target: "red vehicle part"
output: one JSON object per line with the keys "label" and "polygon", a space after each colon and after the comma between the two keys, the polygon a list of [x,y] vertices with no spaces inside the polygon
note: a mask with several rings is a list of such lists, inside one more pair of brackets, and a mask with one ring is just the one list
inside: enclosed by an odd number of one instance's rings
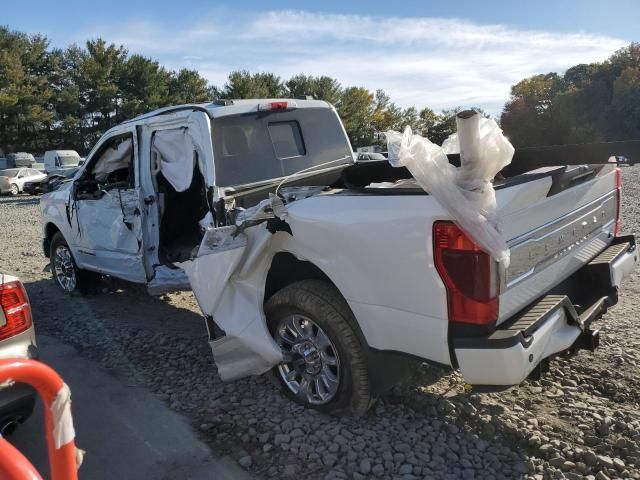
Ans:
{"label": "red vehicle part", "polygon": [[[51,480],[77,480],[78,456],[75,444],[73,428],[70,414],[67,406],[67,416],[63,412],[66,408],[59,408],[67,402],[60,400],[66,398],[68,403],[68,388],[58,374],[48,366],[38,361],[26,359],[6,359],[0,361],[0,383],[8,380],[25,383],[34,387],[44,402],[45,431],[48,450]],[[42,478],[29,461],[5,439],[0,437],[0,478],[10,480],[41,480]]]}

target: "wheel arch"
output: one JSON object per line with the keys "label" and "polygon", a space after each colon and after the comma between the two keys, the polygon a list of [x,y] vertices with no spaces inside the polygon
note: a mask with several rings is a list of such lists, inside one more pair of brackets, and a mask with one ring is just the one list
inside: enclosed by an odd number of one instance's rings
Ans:
{"label": "wheel arch", "polygon": [[300,259],[290,252],[283,251],[275,254],[272,258],[271,263],[266,277],[264,293],[264,303],[280,290],[287,286],[302,280],[322,280],[328,282],[337,289],[335,283],[318,267],[313,263],[309,261]]}
{"label": "wheel arch", "polygon": [[48,222],[45,224],[44,231],[43,248],[44,254],[48,259],[50,255],[50,248],[52,239],[55,234],[62,231],[52,222]]}
{"label": "wheel arch", "polygon": [[353,326],[361,342],[368,348],[369,345],[360,325],[358,320],[348,304],[346,299],[338,287],[325,272],[312,262],[307,260],[302,260],[286,250],[275,254],[272,259],[266,278],[264,293],[264,301],[265,303],[276,293],[289,285],[305,280],[316,280],[325,281],[333,287],[343,299],[347,308],[351,311],[354,322]]}

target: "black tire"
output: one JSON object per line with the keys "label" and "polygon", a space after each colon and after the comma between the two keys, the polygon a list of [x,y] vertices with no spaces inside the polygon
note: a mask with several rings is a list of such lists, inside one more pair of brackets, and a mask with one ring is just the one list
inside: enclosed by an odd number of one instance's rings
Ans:
{"label": "black tire", "polygon": [[[78,268],[72,254],[67,242],[60,232],[56,232],[53,236],[50,243],[50,268],[54,281],[59,288],[66,293],[85,295],[95,293],[98,291],[101,281],[102,276],[96,273]],[[68,255],[70,263],[64,268],[65,274],[62,274],[56,266],[56,257],[61,249],[64,249]],[[73,285],[62,278],[72,274],[74,279]]]}
{"label": "black tire", "polygon": [[10,194],[13,196],[17,196],[20,192],[19,188],[17,184],[11,184],[10,189]]}
{"label": "black tire", "polygon": [[283,319],[292,315],[301,315],[310,319],[322,329],[336,349],[340,367],[337,391],[329,402],[321,404],[314,404],[296,395],[287,385],[280,371],[280,366],[274,367],[273,372],[286,395],[304,406],[326,412],[337,413],[349,413],[357,416],[365,413],[374,402],[371,392],[365,342],[358,330],[356,321],[347,303],[340,293],[329,283],[316,280],[305,280],[289,285],[276,293],[265,303],[265,311],[270,332],[276,338],[276,331]]}

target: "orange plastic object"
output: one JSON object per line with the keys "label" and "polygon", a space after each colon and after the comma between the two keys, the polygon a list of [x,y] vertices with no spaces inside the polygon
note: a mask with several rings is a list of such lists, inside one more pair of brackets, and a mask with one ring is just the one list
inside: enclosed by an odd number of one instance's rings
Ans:
{"label": "orange plastic object", "polygon": [[[53,369],[42,363],[34,360],[22,359],[6,359],[0,361],[0,383],[9,380],[25,383],[34,387],[44,402],[45,432],[50,466],[51,480],[77,480],[76,449],[74,439],[56,449],[53,436],[53,418],[50,407],[64,383],[60,376]],[[41,480],[41,477],[28,460],[6,440],[0,437],[0,478],[10,480]]]}

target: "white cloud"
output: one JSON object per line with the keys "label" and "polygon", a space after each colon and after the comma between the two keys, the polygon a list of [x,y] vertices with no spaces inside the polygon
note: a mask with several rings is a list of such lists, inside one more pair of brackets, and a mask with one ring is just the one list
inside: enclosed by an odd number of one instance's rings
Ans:
{"label": "white cloud", "polygon": [[285,10],[259,13],[215,11],[199,20],[164,24],[141,22],[96,26],[72,39],[79,42],[98,35],[111,42],[125,45],[130,51],[152,56],[171,68],[196,68],[213,83],[221,86],[230,70],[272,71],[286,78],[299,72],[336,77],[344,86],[357,85],[372,89],[383,88],[400,106],[428,106],[437,109],[459,105],[466,106],[477,105],[497,114],[508,97],[511,85],[530,75],[551,71],[563,71],[574,64],[601,61],[628,42],[620,38],[584,33],[557,33],[518,29],[503,25],[484,25],[451,18],[409,18],[344,15]]}

